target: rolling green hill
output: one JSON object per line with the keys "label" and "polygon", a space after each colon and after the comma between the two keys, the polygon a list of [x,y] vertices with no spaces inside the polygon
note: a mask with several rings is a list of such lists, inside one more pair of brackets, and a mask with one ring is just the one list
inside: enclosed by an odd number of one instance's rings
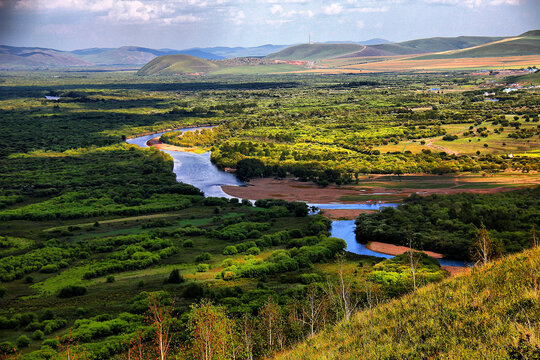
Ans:
{"label": "rolling green hill", "polygon": [[293,46],[267,56],[266,59],[292,60],[315,61],[337,57],[352,53],[358,52],[365,48],[364,46],[357,44],[303,44],[301,45]]}
{"label": "rolling green hill", "polygon": [[358,312],[349,323],[342,323],[308,340],[299,346],[276,357],[280,359],[471,359],[540,359],[539,327],[540,317],[540,294],[538,287],[540,280],[540,247],[501,260],[433,285],[424,286],[416,292],[373,309]]}
{"label": "rolling green hill", "polygon": [[293,60],[304,60],[313,61],[334,58],[345,58],[375,56],[385,56],[400,55],[419,54],[463,49],[480,45],[503,39],[502,37],[489,37],[462,36],[458,37],[438,37],[414,40],[397,43],[393,43],[364,46],[357,44],[305,44],[290,47],[276,53],[267,56],[268,59]]}
{"label": "rolling green hill", "polygon": [[462,58],[488,57],[511,56],[540,55],[540,36],[521,36],[519,37],[506,39],[465,49],[454,51],[450,51],[437,54],[423,56],[416,59],[439,59]]}
{"label": "rolling green hill", "polygon": [[413,40],[399,43],[400,46],[415,49],[421,52],[437,52],[463,49],[472,47],[504,39],[503,37],[488,37],[466,36],[462,36],[458,37],[437,37]]}
{"label": "rolling green hill", "polygon": [[139,75],[167,75],[191,73],[206,73],[218,69],[218,65],[210,61],[188,55],[166,55],[164,56],[160,56],[154,59],[141,68],[137,73]]}

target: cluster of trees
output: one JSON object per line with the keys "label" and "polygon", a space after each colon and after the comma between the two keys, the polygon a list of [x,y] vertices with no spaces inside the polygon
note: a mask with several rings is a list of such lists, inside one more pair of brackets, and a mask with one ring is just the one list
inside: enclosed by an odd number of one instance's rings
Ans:
{"label": "cluster of trees", "polygon": [[111,215],[133,215],[182,209],[203,198],[200,190],[187,184],[177,183],[172,170],[172,159],[167,155],[156,150],[146,151],[130,145],[115,145],[107,148],[82,149],[56,153],[41,152],[7,159],[0,159],[0,193],[9,196],[17,196],[18,202],[38,198],[29,204],[0,211],[0,219],[5,221],[15,219],[38,220],[65,219]]}
{"label": "cluster of trees", "polygon": [[[287,174],[291,174],[305,181],[310,180],[323,186],[332,183],[342,184],[351,182],[360,174],[393,174],[418,173],[443,174],[465,172],[477,172],[481,171],[496,172],[508,169],[527,171],[540,168],[540,160],[533,157],[517,157],[509,158],[506,154],[473,156],[465,155],[450,155],[445,152],[433,152],[426,148],[420,154],[404,153],[399,152],[383,154],[373,152],[369,155],[363,154],[343,153],[343,149],[337,151],[337,155],[331,160],[321,160],[330,156],[333,150],[316,152],[312,149],[304,150],[314,155],[308,160],[301,160],[291,159],[281,160],[272,156],[256,158],[254,153],[244,152],[224,153],[221,147],[212,154],[212,160],[220,166],[237,168],[237,174],[243,181],[252,178],[274,176],[283,177]],[[279,145],[284,149],[287,145]],[[240,159],[235,163],[235,159]]]}
{"label": "cluster of trees", "polygon": [[312,245],[306,245],[299,248],[293,248],[289,250],[279,250],[274,252],[262,261],[253,259],[240,263],[233,263],[224,269],[220,274],[221,278],[225,280],[232,280],[238,277],[256,278],[267,275],[271,275],[300,270],[298,269],[310,267],[315,263],[328,261],[332,259],[346,247],[346,243],[342,239],[334,238],[318,238],[316,242]]}
{"label": "cluster of trees", "polygon": [[33,250],[23,254],[7,256],[0,259],[0,281],[7,282],[22,278],[25,275],[29,273],[39,271],[47,273],[55,272],[62,268],[66,268],[74,258],[84,257],[89,254],[77,252],[76,249],[62,248],[57,246],[54,242],[49,242],[50,246],[46,246],[42,248]]}
{"label": "cluster of trees", "polygon": [[162,142],[183,147],[196,147],[209,148],[231,136],[230,131],[226,128],[218,126],[214,128],[191,131],[187,131],[179,135],[175,132],[164,133],[160,138]]}
{"label": "cluster of trees", "polygon": [[498,251],[502,254],[520,251],[530,246],[531,230],[540,226],[537,210],[540,204],[540,188],[519,190],[495,194],[476,194],[432,195],[425,197],[413,195],[406,199],[404,203],[397,208],[385,208],[376,214],[361,214],[356,221],[356,237],[359,242],[379,241],[402,245],[411,235],[419,248],[438,252],[455,259],[470,260],[474,258],[474,247],[477,230],[483,226],[488,229],[496,243]]}

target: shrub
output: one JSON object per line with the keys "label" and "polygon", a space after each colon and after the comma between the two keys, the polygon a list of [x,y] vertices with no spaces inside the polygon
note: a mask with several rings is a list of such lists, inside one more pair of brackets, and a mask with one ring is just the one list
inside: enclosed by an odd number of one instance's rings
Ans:
{"label": "shrub", "polygon": [[33,332],[32,337],[33,339],[38,340],[42,340],[44,336],[44,335],[43,331],[39,330],[37,330]]}
{"label": "shrub", "polygon": [[289,230],[289,237],[292,238],[300,238],[304,236],[303,232],[299,229],[293,229]]}
{"label": "shrub", "polygon": [[222,276],[223,280],[227,281],[232,280],[236,278],[236,274],[234,272],[230,271],[224,271],[222,274]]}
{"label": "shrub", "polygon": [[59,266],[56,264],[50,264],[43,266],[40,270],[40,272],[45,273],[54,273],[58,271],[59,270]]}
{"label": "shrub", "polygon": [[199,262],[206,261],[211,259],[211,254],[207,252],[206,252],[199,255],[195,258],[195,262]]}
{"label": "shrub", "polygon": [[180,273],[178,269],[173,269],[170,274],[168,279],[167,282],[171,284],[176,284],[183,283],[185,280],[181,274]]}
{"label": "shrub", "polygon": [[44,309],[41,313],[39,317],[39,320],[42,321],[47,320],[51,320],[55,318],[55,316],[52,310],[50,309]]}
{"label": "shrub", "polygon": [[108,277],[107,275],[106,281],[107,283],[111,283],[115,282],[115,277],[113,275],[109,275]]}
{"label": "shrub", "polygon": [[205,272],[209,270],[210,268],[211,267],[207,264],[204,264],[202,263],[197,265],[197,272]]}
{"label": "shrub", "polygon": [[191,240],[187,240],[183,242],[182,246],[188,248],[192,248],[194,246],[194,242]]}
{"label": "shrub", "polygon": [[224,260],[223,259],[222,266],[227,267],[231,266],[233,263],[233,259],[229,258],[228,258]]}
{"label": "shrub", "polygon": [[25,335],[21,335],[17,340],[16,342],[17,348],[23,348],[28,347],[28,346],[31,342],[30,338],[29,338]]}
{"label": "shrub", "polygon": [[34,282],[34,278],[31,276],[26,276],[24,280],[25,283],[28,284],[32,284]]}
{"label": "shrub", "polygon": [[16,345],[11,342],[8,341],[0,343],[0,355],[6,354],[10,354],[15,353]]}
{"label": "shrub", "polygon": [[7,293],[7,289],[4,287],[0,287],[0,298],[3,298]]}
{"label": "shrub", "polygon": [[196,299],[202,297],[204,293],[204,288],[199,284],[194,282],[190,282],[185,288],[183,295],[185,298]]}
{"label": "shrub", "polygon": [[55,349],[59,346],[59,340],[55,338],[50,338],[52,339],[45,339],[42,343],[42,347],[46,347],[45,346]]}
{"label": "shrub", "polygon": [[252,247],[247,250],[247,254],[252,255],[259,255],[261,251],[260,250],[258,247]]}
{"label": "shrub", "polygon": [[301,283],[306,284],[310,284],[316,282],[320,282],[324,279],[318,274],[314,273],[309,273],[307,274],[301,274],[298,278]]}
{"label": "shrub", "polygon": [[61,289],[58,295],[58,297],[63,298],[68,298],[85,295],[87,292],[87,288],[83,286],[71,285]]}
{"label": "shrub", "polygon": [[233,255],[238,253],[238,249],[234,246],[231,245],[226,247],[223,252],[223,255]]}

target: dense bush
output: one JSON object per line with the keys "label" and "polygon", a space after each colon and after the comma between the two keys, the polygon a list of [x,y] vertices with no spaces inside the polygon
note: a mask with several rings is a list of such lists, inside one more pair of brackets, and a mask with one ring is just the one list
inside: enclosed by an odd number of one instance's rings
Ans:
{"label": "dense bush", "polygon": [[58,297],[63,298],[68,298],[85,295],[87,292],[87,288],[83,286],[71,285],[61,289],[58,295]]}
{"label": "dense bush", "polygon": [[173,269],[170,274],[168,278],[167,282],[171,284],[176,284],[183,283],[185,280],[178,269]]}

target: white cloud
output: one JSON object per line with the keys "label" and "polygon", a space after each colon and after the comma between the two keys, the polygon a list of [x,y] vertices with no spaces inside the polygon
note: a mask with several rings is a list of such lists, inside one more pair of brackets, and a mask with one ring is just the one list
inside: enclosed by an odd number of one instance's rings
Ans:
{"label": "white cloud", "polygon": [[327,15],[335,15],[339,14],[343,11],[343,7],[341,4],[337,3],[332,3],[331,5],[323,7],[323,13]]}
{"label": "white cloud", "polygon": [[282,6],[278,4],[274,4],[270,9],[270,12],[273,14],[277,14],[283,12],[283,8]]}
{"label": "white cloud", "polygon": [[490,5],[495,5],[493,6],[502,5],[511,5],[516,6],[520,4],[520,0],[492,0],[491,2],[490,0]]}
{"label": "white cloud", "polygon": [[286,19],[269,19],[265,20],[265,22],[267,25],[277,26],[280,26],[286,23],[288,23],[292,22],[292,20]]}
{"label": "white cloud", "polygon": [[234,24],[239,25],[243,24],[245,19],[246,19],[246,16],[243,10],[240,10],[236,11],[231,11],[231,20]]}
{"label": "white cloud", "polygon": [[364,21],[360,20],[358,20],[356,24],[356,25],[359,29],[363,29],[365,26],[365,25]]}
{"label": "white cloud", "polygon": [[99,18],[117,22],[144,23],[170,24],[192,22],[202,20],[201,18],[192,14],[188,9],[192,9],[224,5],[232,0],[168,0],[158,1],[136,0],[19,0],[17,3],[17,8],[26,10],[65,11],[86,12],[95,13]]}
{"label": "white cloud", "polygon": [[431,4],[442,4],[449,5],[464,6],[470,8],[478,8],[484,6],[514,5],[515,6],[520,4],[520,0],[424,0],[424,2]]}
{"label": "white cloud", "polygon": [[389,11],[389,7],[387,6],[382,6],[380,7],[369,7],[355,8],[351,10],[351,11],[363,13],[370,13],[385,12]]}
{"label": "white cloud", "polygon": [[167,18],[163,19],[163,24],[167,25],[171,24],[186,23],[190,23],[197,22],[201,20],[202,19],[191,14],[186,14],[188,15],[179,15],[171,18]]}

